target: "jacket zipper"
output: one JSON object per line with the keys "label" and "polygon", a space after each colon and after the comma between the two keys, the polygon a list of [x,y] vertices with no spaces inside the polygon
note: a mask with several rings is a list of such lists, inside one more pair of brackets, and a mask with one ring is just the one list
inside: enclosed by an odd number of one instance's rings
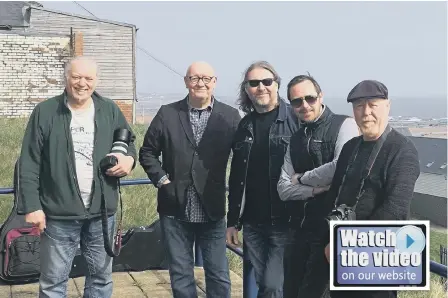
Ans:
{"label": "jacket zipper", "polygon": [[313,166],[313,168],[315,167],[314,160],[313,160],[311,155],[310,152],[310,143],[312,136],[312,130],[309,136],[307,136],[306,131],[307,133],[307,126],[304,131],[305,131],[305,134],[308,138],[307,145],[307,151],[310,158],[312,162]]}
{"label": "jacket zipper", "polygon": [[[79,185],[76,174],[76,172],[73,166],[75,163],[74,151],[73,142],[70,130],[69,128],[68,130],[66,125],[66,132],[68,139],[68,143],[69,147],[68,150],[70,158],[69,165],[69,169],[71,174],[75,181],[75,185],[79,198],[86,213],[87,213],[87,209],[86,209],[80,192]],[[70,113],[70,119],[68,120],[71,120],[71,110]],[[87,217],[87,214],[84,216]],[[69,126],[70,128],[70,124],[69,122]]]}
{"label": "jacket zipper", "polygon": [[246,184],[247,172],[250,155],[252,145],[253,141],[253,130],[250,128],[252,127],[250,123],[249,131],[251,135],[248,141],[250,141],[249,144],[248,154],[246,158],[245,172],[244,177],[244,185],[242,198],[239,216],[237,225],[239,226],[241,222],[241,218],[244,211],[245,203],[245,196]]}
{"label": "jacket zipper", "polygon": [[[310,133],[309,137],[307,134],[308,127],[305,127],[304,132],[305,132],[305,136],[308,137],[307,146],[307,151],[310,158],[312,162],[314,168],[314,162],[310,153],[310,143],[312,135],[312,133]],[[304,212],[303,218],[300,225],[302,229],[306,216],[306,207],[308,203],[308,201],[306,201],[304,205],[304,209],[303,214]]]}
{"label": "jacket zipper", "polygon": [[[97,139],[98,130],[97,119],[97,113],[95,109],[94,118],[94,140],[92,152],[92,159],[93,169],[92,169],[94,174],[91,176],[93,177],[92,182],[91,195],[90,193],[91,206],[93,203],[94,194],[95,188],[95,177],[97,172],[95,169],[95,162],[96,160],[95,155],[95,151]],[[101,179],[101,177],[99,177],[97,178]],[[86,216],[87,218],[87,213]]]}
{"label": "jacket zipper", "polygon": [[[276,120],[270,126],[268,141],[268,160],[269,166],[268,170],[269,180],[269,190],[270,206],[270,210],[271,224],[272,222],[272,210],[271,193],[272,189],[271,188],[271,168],[272,164],[271,163],[271,137],[272,127],[273,127]],[[279,142],[281,142],[281,137],[280,140]]]}

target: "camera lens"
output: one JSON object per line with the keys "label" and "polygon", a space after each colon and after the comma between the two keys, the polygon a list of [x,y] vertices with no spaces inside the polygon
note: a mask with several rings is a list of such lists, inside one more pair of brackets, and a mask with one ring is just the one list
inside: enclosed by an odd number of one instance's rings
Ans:
{"label": "camera lens", "polygon": [[127,144],[129,144],[130,140],[130,136],[131,136],[130,132],[126,129],[118,129],[114,131],[114,136],[113,138],[114,142],[118,141],[123,142]]}
{"label": "camera lens", "polygon": [[113,145],[112,148],[111,153],[120,153],[127,154],[127,151],[130,140],[131,134],[127,129],[118,129],[114,131]]}

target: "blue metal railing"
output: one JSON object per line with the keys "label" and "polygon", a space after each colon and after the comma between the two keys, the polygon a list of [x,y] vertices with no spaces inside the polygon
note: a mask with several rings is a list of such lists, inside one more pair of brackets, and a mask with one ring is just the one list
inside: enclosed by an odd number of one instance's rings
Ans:
{"label": "blue metal railing", "polygon": [[14,193],[14,189],[12,188],[0,188],[0,195],[12,194]]}
{"label": "blue metal railing", "polygon": [[[254,298],[257,296],[258,288],[256,284],[252,265],[251,265],[250,261],[245,258],[243,252],[245,247],[243,241],[243,249],[229,245],[227,243],[227,248],[234,253],[243,259],[243,298]],[[447,266],[437,262],[430,260],[430,271],[442,277],[447,278]],[[151,184],[152,182],[146,178],[140,179],[132,179],[120,180],[120,186],[142,185]],[[195,266],[202,267],[203,264],[201,251],[197,245],[195,245]],[[15,193],[13,188],[0,188],[0,195],[11,194]]]}

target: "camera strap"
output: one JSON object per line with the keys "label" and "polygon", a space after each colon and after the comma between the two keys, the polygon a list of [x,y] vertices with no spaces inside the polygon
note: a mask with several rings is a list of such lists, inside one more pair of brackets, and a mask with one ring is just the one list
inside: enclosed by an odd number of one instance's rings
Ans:
{"label": "camera strap", "polygon": [[118,227],[115,235],[113,240],[114,244],[114,248],[113,250],[110,243],[110,239],[108,223],[108,217],[106,205],[106,199],[104,193],[103,179],[102,174],[99,168],[99,175],[101,187],[101,206],[102,228],[104,244],[104,247],[107,253],[111,257],[116,257],[120,254],[122,242],[122,235],[121,233],[122,229],[123,209],[121,191],[120,182],[117,178],[118,192],[119,190],[118,197],[120,204],[120,219],[118,223]]}
{"label": "camera strap", "polygon": [[[370,154],[367,162],[365,167],[362,172],[361,181],[359,187],[358,195],[356,197],[356,201],[352,208],[355,210],[358,203],[365,191],[364,186],[366,180],[369,176],[378,155],[388,135],[392,129],[388,124],[385,130],[381,136],[376,142]],[[337,197],[335,201],[335,206],[338,206],[338,203],[341,192],[345,183],[346,177],[349,170],[353,165],[359,152],[359,148],[363,141],[362,136],[361,136],[356,144],[352,154],[351,155],[343,177],[342,182],[339,188]]]}

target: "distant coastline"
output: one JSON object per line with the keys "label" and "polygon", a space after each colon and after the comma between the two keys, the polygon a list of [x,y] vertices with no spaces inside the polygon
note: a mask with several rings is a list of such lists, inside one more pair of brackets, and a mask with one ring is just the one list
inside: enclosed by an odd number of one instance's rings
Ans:
{"label": "distant coastline", "polygon": [[[392,99],[391,117],[413,118],[413,117],[424,120],[439,119],[447,119],[447,97],[437,97],[435,98],[396,98]],[[182,99],[186,94],[168,93],[164,94],[152,93],[138,93],[137,113],[139,109],[157,111],[162,104],[167,104]],[[351,115],[352,113],[351,105],[346,102],[345,98],[324,98],[324,102],[330,107],[333,112]],[[236,100],[237,100],[236,96],[231,96],[215,95],[219,100],[234,107],[237,107]]]}

